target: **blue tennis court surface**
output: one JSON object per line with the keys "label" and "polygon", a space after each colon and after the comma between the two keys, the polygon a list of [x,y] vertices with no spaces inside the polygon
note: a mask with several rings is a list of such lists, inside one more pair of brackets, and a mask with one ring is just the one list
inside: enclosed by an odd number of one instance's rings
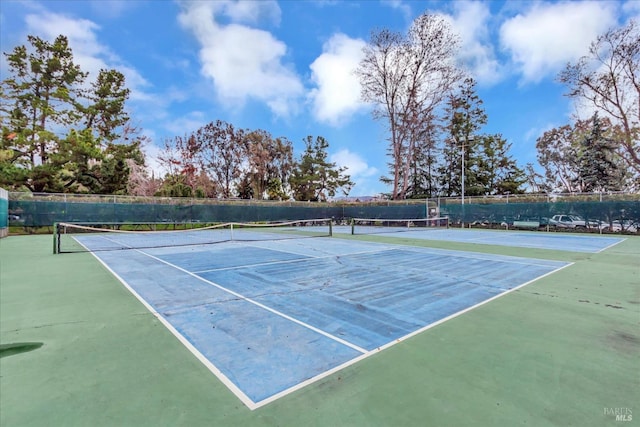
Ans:
{"label": "blue tennis court surface", "polygon": [[[416,239],[435,240],[507,246],[591,253],[596,253],[606,249],[624,240],[624,238],[594,235],[564,234],[549,232],[537,232],[497,231],[485,230],[424,228],[413,230],[403,228],[383,230],[379,227],[359,226],[355,234],[377,234],[384,230],[384,236]],[[351,234],[351,227],[341,226],[333,228],[336,233]]]}
{"label": "blue tennis court surface", "polygon": [[99,252],[94,254],[215,374],[252,410],[429,327],[568,265],[563,262],[343,240],[334,238],[314,238],[278,241],[228,242],[209,245]]}

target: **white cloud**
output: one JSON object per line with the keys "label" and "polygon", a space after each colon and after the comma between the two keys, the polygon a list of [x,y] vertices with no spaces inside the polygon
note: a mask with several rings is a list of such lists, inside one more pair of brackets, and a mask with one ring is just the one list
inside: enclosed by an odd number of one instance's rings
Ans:
{"label": "white cloud", "polygon": [[281,11],[276,1],[272,0],[249,1],[245,0],[241,1],[223,0],[217,0],[213,5],[216,14],[227,16],[233,23],[256,24],[263,20],[271,22],[276,25],[280,23],[281,15]]}
{"label": "white cloud", "polygon": [[360,98],[360,82],[354,73],[363,55],[362,51],[366,43],[359,39],[353,39],[339,33],[334,35],[323,45],[323,52],[310,66],[312,73],[311,79],[317,87],[311,90],[308,97],[312,103],[313,114],[316,120],[336,126],[347,120],[351,115],[365,107]]}
{"label": "white cloud", "polygon": [[171,135],[182,136],[194,132],[205,125],[208,122],[204,113],[199,111],[193,111],[182,117],[175,118],[165,124],[164,127]]}
{"label": "white cloud", "polygon": [[374,190],[377,180],[378,169],[369,165],[359,154],[352,152],[347,149],[343,149],[331,155],[330,156],[330,161],[340,167],[346,167],[346,173],[355,184],[352,193],[364,196],[376,195],[379,191]]}
{"label": "white cloud", "polygon": [[[147,170],[150,174],[152,173],[155,178],[159,178],[163,177],[168,172],[164,166],[160,162],[159,158],[162,154],[162,149],[159,145],[149,142],[142,145],[141,149],[145,156],[145,165]],[[146,136],[151,140],[155,139],[155,134],[151,133],[146,133]]]}
{"label": "white cloud", "polygon": [[615,24],[616,2],[602,2],[582,1],[583,2],[535,3],[531,9],[504,22],[500,30],[500,39],[502,47],[511,54],[512,59],[522,74],[524,81],[537,82],[549,75],[557,73],[568,61],[573,61],[585,54],[590,43],[600,34]]}
{"label": "white cloud", "polygon": [[480,83],[491,84],[501,80],[503,73],[495,54],[489,31],[489,23],[491,16],[488,3],[472,1],[453,2],[454,10],[454,15],[450,18],[453,30],[461,36],[461,50],[459,58],[470,70],[474,78]]}
{"label": "white cloud", "polygon": [[376,174],[379,171],[374,167],[369,166],[363,158],[359,155],[346,149],[343,149],[330,156],[330,161],[340,167],[346,167],[347,169],[346,173],[354,177],[369,177]]}
{"label": "white cloud", "polygon": [[570,119],[575,120],[587,120],[591,118],[594,114],[598,113],[600,118],[606,117],[612,120],[613,123],[619,123],[618,119],[610,115],[603,110],[596,107],[593,103],[582,98],[572,98],[569,104],[569,111],[567,115]]}
{"label": "white cloud", "polygon": [[[280,116],[287,116],[295,111],[297,102],[303,91],[303,86],[291,65],[284,63],[287,48],[285,44],[272,36],[269,32],[234,23],[223,25],[215,20],[221,17],[215,14],[224,14],[227,19],[238,19],[244,22],[248,21],[253,12],[256,17],[278,6],[273,3],[253,2],[241,5],[237,3],[221,2],[186,2],[178,20],[182,26],[193,33],[200,45],[201,71],[203,75],[212,79],[220,100],[236,107],[240,107],[250,98],[266,103],[273,112]],[[280,15],[273,11],[271,15]]]}

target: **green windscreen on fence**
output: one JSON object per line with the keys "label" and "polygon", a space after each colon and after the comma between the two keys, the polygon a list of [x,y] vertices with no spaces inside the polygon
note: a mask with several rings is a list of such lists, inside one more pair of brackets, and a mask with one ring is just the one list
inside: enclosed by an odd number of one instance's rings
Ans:
{"label": "green windscreen on fence", "polygon": [[466,204],[448,204],[440,207],[440,216],[448,216],[452,225],[458,224],[468,226],[500,227],[519,226],[523,227],[536,225],[540,227],[553,226],[554,220],[563,215],[571,215],[594,225],[603,226],[617,222],[624,221],[633,224],[640,223],[640,201],[616,201],[612,200],[602,201],[564,201],[529,203],[497,203],[485,204],[478,203]]}
{"label": "green windscreen on fence", "polygon": [[425,201],[399,204],[367,205],[341,205],[329,203],[281,202],[237,202],[213,201],[208,203],[191,199],[166,202],[162,199],[158,198],[156,203],[139,203],[111,201],[106,200],[96,202],[80,201],[75,198],[68,200],[55,198],[17,197],[10,201],[10,210],[20,218],[18,225],[26,227],[48,227],[58,222],[75,223],[207,223],[228,222],[285,221],[321,218],[332,218],[338,222],[346,218],[362,217],[371,218],[424,218],[426,214]]}
{"label": "green windscreen on fence", "polygon": [[[226,200],[166,198],[118,196],[10,193],[8,205],[9,226],[36,227],[50,227],[55,223],[99,223],[103,224],[140,223],[198,223],[287,221],[320,218],[331,218],[335,221],[347,223],[353,218],[384,219],[411,219],[441,217],[448,217],[450,227],[471,226],[494,228],[548,228],[557,216],[568,215],[578,217],[589,224],[596,223],[597,229],[614,228],[621,225],[624,230],[640,230],[640,194],[625,194],[620,196],[592,195],[563,196],[549,195],[542,198],[532,195],[516,200],[504,198],[469,198],[464,204],[453,199],[359,202],[339,203],[313,203],[289,201]],[[7,210],[6,205],[0,211],[6,220]]]}
{"label": "green windscreen on fence", "polygon": [[0,237],[5,237],[8,233],[8,211],[9,207],[8,196],[8,192],[0,187]]}

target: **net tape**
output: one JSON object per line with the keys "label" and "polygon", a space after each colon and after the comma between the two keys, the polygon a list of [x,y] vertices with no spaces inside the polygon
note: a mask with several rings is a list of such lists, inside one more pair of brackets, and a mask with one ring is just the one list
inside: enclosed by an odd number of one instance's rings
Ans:
{"label": "net tape", "polygon": [[[171,230],[157,230],[174,224],[159,223],[147,224],[87,224],[60,223],[56,225],[54,236],[54,253],[107,251],[111,250],[144,249],[165,247],[203,245],[235,241],[255,241],[297,239],[309,237],[328,237],[332,235],[332,219],[323,218],[269,223],[250,223],[230,222],[187,229]],[[152,230],[139,230],[121,229],[122,228],[147,226]]]}
{"label": "net tape", "polygon": [[449,217],[435,217],[433,218],[391,219],[392,218],[353,218],[351,222],[351,234],[367,234],[390,233],[423,230],[445,229],[449,227]]}

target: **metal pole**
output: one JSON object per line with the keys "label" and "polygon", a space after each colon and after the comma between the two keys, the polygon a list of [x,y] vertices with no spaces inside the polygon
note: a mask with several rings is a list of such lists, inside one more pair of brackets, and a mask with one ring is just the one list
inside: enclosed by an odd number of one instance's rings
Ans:
{"label": "metal pole", "polygon": [[461,204],[464,205],[465,199],[465,154],[464,149],[465,147],[463,143],[462,148],[462,172],[461,170],[462,180],[461,184],[462,188],[461,195],[462,196],[461,200]]}

